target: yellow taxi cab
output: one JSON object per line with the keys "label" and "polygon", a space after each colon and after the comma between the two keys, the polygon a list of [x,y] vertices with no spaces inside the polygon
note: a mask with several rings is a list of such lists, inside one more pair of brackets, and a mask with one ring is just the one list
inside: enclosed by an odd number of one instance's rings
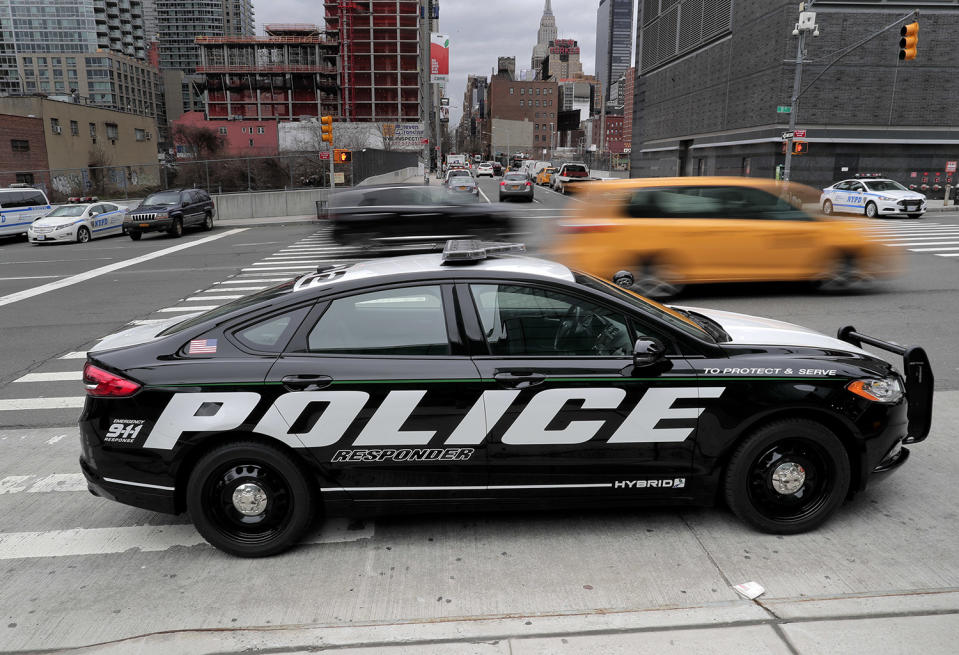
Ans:
{"label": "yellow taxi cab", "polygon": [[677,294],[685,284],[770,281],[813,281],[827,291],[857,290],[868,286],[871,281],[897,273],[896,259],[890,251],[869,237],[860,220],[812,215],[802,207],[817,207],[818,192],[802,185],[755,178],[719,177],[686,177],[612,180],[583,184],[573,216],[562,221],[551,255],[567,266],[606,278],[646,296],[662,298]]}
{"label": "yellow taxi cab", "polygon": [[551,185],[552,177],[558,169],[557,167],[546,167],[537,174],[535,182],[539,185]]}

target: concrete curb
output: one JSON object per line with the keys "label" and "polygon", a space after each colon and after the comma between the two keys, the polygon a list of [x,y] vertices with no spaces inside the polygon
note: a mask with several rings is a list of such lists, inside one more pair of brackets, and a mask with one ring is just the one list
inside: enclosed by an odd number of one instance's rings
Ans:
{"label": "concrete curb", "polygon": [[861,632],[865,626],[875,643],[887,645],[883,652],[901,652],[895,644],[923,646],[915,652],[952,653],[952,640],[959,626],[959,591],[946,590],[837,597],[722,602],[696,607],[640,610],[598,610],[593,612],[463,619],[440,619],[352,625],[246,627],[231,629],[189,630],[159,633],[65,651],[70,653],[112,655],[133,652],[145,655],[187,652],[197,654],[231,652],[295,653],[329,649],[350,653],[416,653],[426,655],[464,653],[528,655],[553,652],[604,653],[654,652],[654,644],[687,644],[689,652],[723,653],[748,651],[760,646],[762,652],[787,653],[817,653],[828,637],[830,653],[867,653],[861,638],[835,640],[835,632]]}

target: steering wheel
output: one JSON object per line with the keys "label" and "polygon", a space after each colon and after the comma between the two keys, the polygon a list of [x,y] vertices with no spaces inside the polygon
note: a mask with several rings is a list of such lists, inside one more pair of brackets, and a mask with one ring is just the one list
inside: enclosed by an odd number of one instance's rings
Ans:
{"label": "steering wheel", "polygon": [[570,305],[555,335],[553,344],[554,350],[558,352],[563,350],[562,346],[569,339],[579,336],[578,334],[583,327],[585,313],[580,305]]}

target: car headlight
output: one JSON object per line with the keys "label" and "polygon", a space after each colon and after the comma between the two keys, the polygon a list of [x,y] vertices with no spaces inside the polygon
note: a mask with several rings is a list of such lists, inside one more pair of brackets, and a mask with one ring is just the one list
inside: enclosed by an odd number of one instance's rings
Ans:
{"label": "car headlight", "polygon": [[881,196],[878,196],[878,199],[884,201],[891,201],[896,200],[892,197],[886,196],[879,195]]}
{"label": "car headlight", "polygon": [[896,403],[903,397],[903,388],[898,378],[892,377],[881,379],[860,379],[849,383],[846,388],[853,393],[869,400],[882,403]]}

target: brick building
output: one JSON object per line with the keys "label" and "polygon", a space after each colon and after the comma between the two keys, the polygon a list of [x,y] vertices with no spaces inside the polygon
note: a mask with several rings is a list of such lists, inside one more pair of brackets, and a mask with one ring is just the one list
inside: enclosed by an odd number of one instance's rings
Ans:
{"label": "brick building", "polygon": [[277,121],[252,119],[242,120],[226,120],[208,121],[202,112],[186,112],[176,122],[173,137],[177,156],[183,158],[193,157],[188,141],[180,135],[180,128],[204,128],[216,130],[223,140],[223,154],[242,156],[269,156],[276,155],[278,151],[278,125]]}
{"label": "brick building", "polygon": [[[731,0],[663,2],[648,0],[641,2],[637,25],[637,77],[633,111],[632,176],[651,176],[703,173],[773,177],[783,160],[781,134],[788,126],[789,114],[777,112],[777,106],[789,106],[793,82],[796,39],[791,33],[799,13],[793,0]],[[959,159],[959,127],[954,119],[959,87],[950,81],[956,71],[946,63],[955,61],[952,35],[959,31],[959,6],[952,0],[923,2],[918,59],[898,62],[898,28],[884,33],[844,57],[813,83],[837,50],[862,40],[916,8],[916,4],[894,0],[869,4],[844,0],[817,0],[814,5],[821,36],[807,39],[809,64],[804,67],[804,93],[798,107],[798,128],[807,130],[810,153],[794,158],[792,179],[818,187],[859,172],[878,172],[907,183],[913,173],[944,172],[946,161]]]}
{"label": "brick building", "polygon": [[614,154],[621,154],[625,152],[626,144],[626,139],[624,133],[624,117],[621,115],[613,115],[607,114],[605,118],[605,148],[607,152]]}
{"label": "brick building", "polygon": [[49,174],[39,172],[49,168],[46,148],[43,119],[39,117],[0,115],[0,188],[14,183],[37,184],[49,185]]}
{"label": "brick building", "polygon": [[504,75],[495,75],[489,82],[489,103],[491,154],[502,153],[528,152],[534,157],[546,158],[555,146],[555,138],[557,126],[557,112],[561,109],[557,83],[546,81],[516,81]]}

